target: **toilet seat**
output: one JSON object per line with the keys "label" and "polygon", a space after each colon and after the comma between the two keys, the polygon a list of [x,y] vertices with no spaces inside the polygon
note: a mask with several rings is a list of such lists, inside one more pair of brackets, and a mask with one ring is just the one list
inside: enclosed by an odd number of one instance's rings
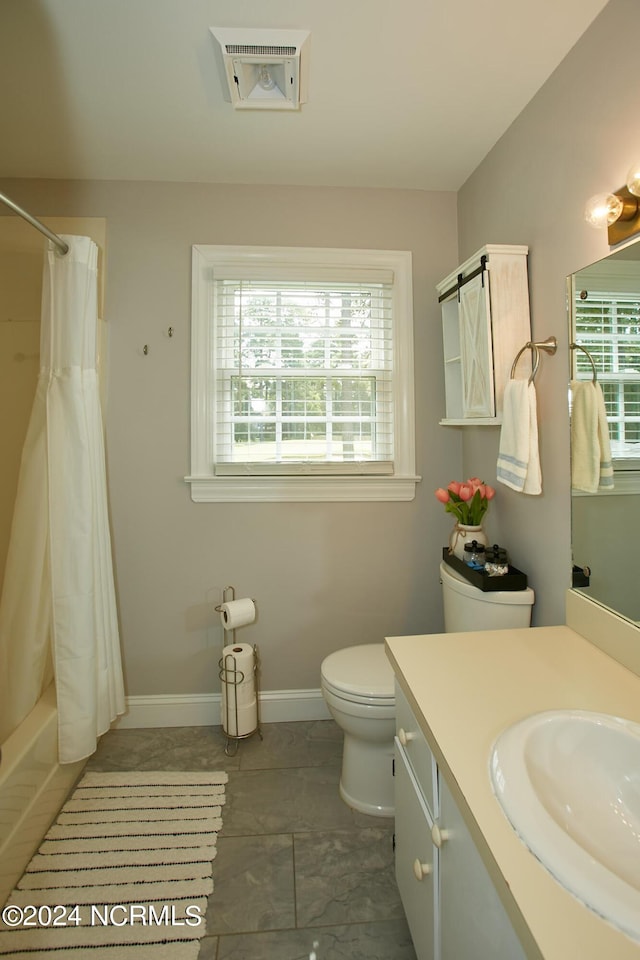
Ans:
{"label": "toilet seat", "polygon": [[394,706],[395,702],[394,673],[386,656],[383,643],[361,645],[345,648],[329,655],[322,663],[321,674],[323,686],[337,697],[356,703],[384,706]]}

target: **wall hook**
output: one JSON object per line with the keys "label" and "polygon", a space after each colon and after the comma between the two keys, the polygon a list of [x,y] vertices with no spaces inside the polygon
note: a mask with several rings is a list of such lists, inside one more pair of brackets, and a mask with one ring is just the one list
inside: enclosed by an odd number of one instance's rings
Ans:
{"label": "wall hook", "polygon": [[171,326],[169,326],[167,333],[168,333],[168,337],[171,338],[173,337],[173,327]]}
{"label": "wall hook", "polygon": [[148,355],[149,349],[148,345],[146,343],[143,347],[143,353],[145,356]]}

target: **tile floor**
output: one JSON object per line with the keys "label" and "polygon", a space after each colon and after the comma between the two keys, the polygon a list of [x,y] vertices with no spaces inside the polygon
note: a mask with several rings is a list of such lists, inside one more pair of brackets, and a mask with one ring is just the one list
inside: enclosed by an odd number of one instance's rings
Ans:
{"label": "tile floor", "polygon": [[230,774],[213,872],[214,888],[207,908],[207,935],[202,942],[199,960],[308,960],[313,947],[319,960],[416,960],[394,878],[392,841],[393,821],[365,816],[349,809],[337,795],[343,736],[333,721],[263,724],[261,741],[257,735],[240,743],[236,757],[225,756],[225,739],[220,727],[206,727],[116,730],[104,735],[87,768],[97,770],[225,770]]}

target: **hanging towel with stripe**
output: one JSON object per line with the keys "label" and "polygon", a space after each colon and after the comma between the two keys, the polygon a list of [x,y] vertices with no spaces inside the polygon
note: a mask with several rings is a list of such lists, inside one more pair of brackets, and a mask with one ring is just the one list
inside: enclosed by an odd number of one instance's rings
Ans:
{"label": "hanging towel with stripe", "polygon": [[510,379],[505,386],[503,405],[503,417],[497,466],[497,480],[514,490],[526,494],[537,495],[542,493],[542,483],[538,441],[537,410],[537,398],[534,384],[525,379]]}

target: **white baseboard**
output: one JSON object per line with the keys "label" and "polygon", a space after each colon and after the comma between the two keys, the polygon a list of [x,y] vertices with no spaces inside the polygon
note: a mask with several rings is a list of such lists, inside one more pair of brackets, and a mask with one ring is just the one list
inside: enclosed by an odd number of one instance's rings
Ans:
{"label": "white baseboard", "polygon": [[[221,694],[210,694],[133,696],[126,699],[126,713],[112,725],[113,729],[221,725]],[[320,689],[302,690],[260,691],[260,723],[330,719],[330,715]]]}

